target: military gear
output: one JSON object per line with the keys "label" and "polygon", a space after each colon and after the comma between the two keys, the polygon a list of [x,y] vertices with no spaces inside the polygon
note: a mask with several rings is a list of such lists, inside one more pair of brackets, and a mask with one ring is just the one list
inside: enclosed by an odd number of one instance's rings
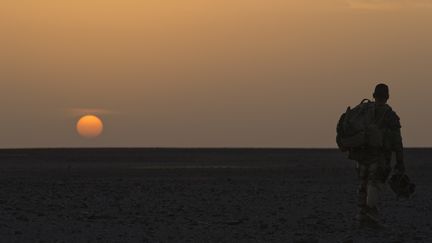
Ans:
{"label": "military gear", "polygon": [[377,207],[367,207],[366,210],[365,214],[372,220],[377,222],[381,221],[380,220],[379,216],[380,217]]}
{"label": "military gear", "polygon": [[361,226],[364,226],[376,228],[386,228],[386,225],[382,222],[377,208],[375,207],[365,207],[360,210],[356,217]]}
{"label": "military gear", "polygon": [[414,194],[416,185],[412,183],[411,182],[409,178],[406,174],[394,174],[389,181],[390,186],[393,191],[397,196],[399,198],[409,198]]}
{"label": "military gear", "polygon": [[385,84],[378,84],[375,88],[373,95],[374,98],[378,98],[385,99],[385,100],[389,99],[389,87]]}
{"label": "military gear", "polygon": [[362,148],[372,148],[379,149],[384,147],[384,131],[381,124],[385,117],[387,111],[392,109],[388,106],[383,106],[384,110],[383,114],[377,114],[377,111],[375,103],[365,98],[361,103],[352,109],[348,107],[346,112],[340,118],[337,128],[337,143],[340,149],[344,151]]}
{"label": "military gear", "polygon": [[337,126],[337,134],[336,141],[341,151],[345,152],[349,152],[348,158],[357,161],[369,161],[373,157],[379,156],[384,153],[386,158],[390,163],[392,156],[392,152],[396,152],[396,161],[403,163],[403,146],[401,133],[400,131],[401,127],[400,123],[400,119],[396,113],[392,109],[389,105],[385,104],[375,104],[375,117],[383,117],[382,121],[378,127],[383,133],[383,147],[377,148],[367,146],[355,148],[347,148],[342,145],[342,139],[344,136],[343,122],[344,123],[346,114],[343,114],[340,119]]}

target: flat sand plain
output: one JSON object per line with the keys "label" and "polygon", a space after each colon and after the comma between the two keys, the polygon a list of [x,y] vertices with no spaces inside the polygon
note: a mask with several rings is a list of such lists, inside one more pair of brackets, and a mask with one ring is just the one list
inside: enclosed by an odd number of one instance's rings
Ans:
{"label": "flat sand plain", "polygon": [[335,150],[229,149],[57,149],[53,150],[0,150],[0,242],[7,242],[432,242],[432,168],[429,162],[432,157],[432,149],[410,149],[406,151],[407,171],[417,185],[417,194],[410,201],[398,201],[389,189],[383,193],[382,214],[389,228],[382,230],[357,227],[355,221],[357,180],[353,162],[346,159],[345,155]]}

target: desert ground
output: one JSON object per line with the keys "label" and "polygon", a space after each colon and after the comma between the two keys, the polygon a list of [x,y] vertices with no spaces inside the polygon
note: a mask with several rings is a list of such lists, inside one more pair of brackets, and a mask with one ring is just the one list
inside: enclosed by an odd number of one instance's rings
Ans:
{"label": "desert ground", "polygon": [[0,150],[0,242],[7,242],[432,242],[432,165],[428,162],[432,157],[432,149],[407,149],[406,154],[407,172],[417,185],[417,194],[410,200],[398,200],[389,189],[384,192],[381,206],[383,217],[388,227],[384,229],[360,228],[355,222],[357,181],[354,162],[346,159],[346,155],[335,150],[279,149],[47,149],[43,150]]}

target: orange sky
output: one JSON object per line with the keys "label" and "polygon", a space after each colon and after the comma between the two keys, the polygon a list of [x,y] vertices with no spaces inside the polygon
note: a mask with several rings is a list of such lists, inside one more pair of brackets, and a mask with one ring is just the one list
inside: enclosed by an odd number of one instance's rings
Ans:
{"label": "orange sky", "polygon": [[[52,0],[24,0],[0,2],[0,109],[2,113],[0,124],[0,147],[133,146],[222,147],[334,147],[335,127],[338,117],[346,108],[371,95],[374,85],[379,82],[389,83],[392,92],[390,103],[402,118],[403,130],[406,146],[431,146],[429,125],[432,121],[430,111],[432,81],[432,47],[432,0],[265,0],[212,1],[202,0],[103,0],[56,1]],[[83,108],[98,113],[105,122],[104,134],[97,139],[85,141],[76,134],[74,125]]]}

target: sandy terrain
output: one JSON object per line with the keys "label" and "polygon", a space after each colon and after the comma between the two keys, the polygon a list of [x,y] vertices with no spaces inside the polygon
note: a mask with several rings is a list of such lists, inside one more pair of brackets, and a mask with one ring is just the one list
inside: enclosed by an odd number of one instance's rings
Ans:
{"label": "sandy terrain", "polygon": [[432,238],[432,198],[431,165],[427,164],[432,155],[432,150],[407,150],[407,170],[417,184],[417,196],[409,201],[397,201],[390,190],[384,193],[382,212],[389,228],[385,230],[359,229],[354,222],[356,180],[353,162],[346,160],[342,154],[332,150],[75,150],[10,150],[0,151],[0,242],[430,242]]}

